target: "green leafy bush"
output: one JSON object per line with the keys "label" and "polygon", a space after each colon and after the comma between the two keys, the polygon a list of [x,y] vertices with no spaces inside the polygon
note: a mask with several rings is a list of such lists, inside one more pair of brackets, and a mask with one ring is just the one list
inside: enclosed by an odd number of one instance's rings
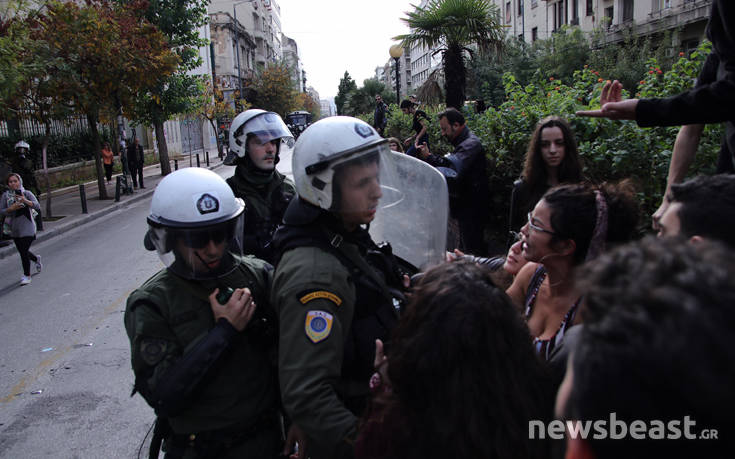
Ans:
{"label": "green leafy bush", "polygon": [[[502,81],[506,101],[478,115],[466,106],[465,114],[469,128],[481,139],[486,149],[488,161],[488,175],[492,192],[488,204],[492,209],[491,231],[497,241],[504,241],[507,225],[510,192],[513,181],[520,176],[527,146],[536,123],[542,118],[551,114],[565,117],[573,127],[577,140],[586,178],[595,182],[614,181],[626,178],[633,178],[639,187],[644,224],[649,223],[647,218],[660,204],[664,190],[671,153],[678,127],[639,128],[634,121],[615,121],[574,116],[575,111],[599,108],[599,97],[605,80],[616,75],[606,75],[585,64],[582,69],[576,70],[569,81],[562,81],[536,71],[528,84],[522,86],[511,73],[504,74]],[[624,92],[624,97],[664,97],[677,94],[691,87],[712,45],[706,42],[688,57],[682,53],[669,71],[663,71],[655,58],[649,59],[646,73],[641,76],[634,95]],[[690,175],[713,173],[723,129],[721,125],[709,125],[704,131],[694,165],[690,168]],[[411,116],[404,114],[392,104],[386,135],[403,139],[411,134]],[[443,107],[420,107],[431,117],[429,132],[432,152],[441,154],[450,152],[452,146],[441,140],[436,116]],[[371,124],[372,114],[363,118]]]}
{"label": "green leafy bush", "polygon": [[[82,131],[67,135],[51,134],[47,151],[48,168],[81,161],[94,159],[94,149],[92,135],[87,131]],[[42,168],[42,135],[35,135],[30,137],[22,137],[30,146],[30,156],[37,170]],[[14,146],[22,138],[9,137],[0,137],[0,156],[10,159],[14,157]],[[111,142],[112,136],[108,127],[101,127],[100,132],[101,140]]]}

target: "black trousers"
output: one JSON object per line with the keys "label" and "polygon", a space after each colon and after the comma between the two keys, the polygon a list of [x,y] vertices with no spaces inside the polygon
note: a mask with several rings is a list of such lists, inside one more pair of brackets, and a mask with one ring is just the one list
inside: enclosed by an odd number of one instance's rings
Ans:
{"label": "black trousers", "polygon": [[143,165],[136,163],[129,163],[130,171],[132,178],[133,186],[137,187],[139,183],[142,188],[144,186],[143,181]]}
{"label": "black trousers", "polygon": [[113,166],[112,164],[104,164],[105,173],[106,179],[108,182],[111,181]]}
{"label": "black trousers", "polygon": [[31,260],[35,262],[37,261],[37,256],[30,251],[30,247],[32,243],[35,239],[35,236],[28,236],[30,237],[13,238],[16,247],[20,255],[24,274],[26,276],[30,276],[30,262]]}

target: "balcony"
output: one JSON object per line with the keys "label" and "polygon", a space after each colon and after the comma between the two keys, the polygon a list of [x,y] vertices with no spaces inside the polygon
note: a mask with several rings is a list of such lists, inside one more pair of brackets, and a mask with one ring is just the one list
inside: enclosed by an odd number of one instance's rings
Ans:
{"label": "balcony", "polygon": [[[622,39],[622,31],[633,26],[635,35],[649,35],[680,27],[684,27],[690,24],[701,22],[707,23],[711,12],[712,0],[684,1],[683,4],[675,7],[665,8],[649,13],[643,22],[616,24],[611,25],[608,32],[608,41],[616,42]],[[641,18],[634,18],[635,21],[641,21]]]}

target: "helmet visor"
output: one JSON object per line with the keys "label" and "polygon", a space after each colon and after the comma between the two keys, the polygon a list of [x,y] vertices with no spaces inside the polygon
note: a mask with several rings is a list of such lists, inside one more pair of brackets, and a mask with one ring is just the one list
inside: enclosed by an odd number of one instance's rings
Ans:
{"label": "helmet visor", "polygon": [[246,123],[242,129],[242,133],[239,137],[239,141],[244,145],[249,134],[255,136],[262,145],[275,139],[293,140],[293,136],[283,121],[277,114],[268,112],[253,118]]}
{"label": "helmet visor", "polygon": [[158,253],[160,258],[166,267],[177,274],[188,279],[212,279],[220,277],[229,273],[237,266],[237,259],[234,255],[242,256],[243,252],[242,245],[244,213],[235,218],[210,226],[198,228],[174,228],[162,226],[150,226],[150,238]]}
{"label": "helmet visor", "polygon": [[336,214],[348,227],[357,224],[367,224],[371,222],[380,208],[393,205],[402,199],[403,195],[387,142],[382,142],[367,149],[346,157],[330,166],[332,173],[332,205],[330,210]]}

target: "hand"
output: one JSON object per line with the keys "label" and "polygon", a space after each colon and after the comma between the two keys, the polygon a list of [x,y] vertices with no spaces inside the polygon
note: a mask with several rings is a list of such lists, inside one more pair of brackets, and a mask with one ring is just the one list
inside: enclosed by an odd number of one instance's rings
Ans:
{"label": "hand", "polygon": [[24,207],[24,205],[20,202],[18,202],[16,201],[7,208],[8,211],[15,211],[20,209]]}
{"label": "hand", "polygon": [[420,145],[416,146],[419,153],[419,156],[423,159],[429,158],[430,152],[429,148],[425,142]]}
{"label": "hand", "polygon": [[600,99],[601,108],[597,110],[579,111],[575,114],[579,116],[598,117],[602,117],[615,120],[635,120],[636,110],[639,99],[632,99],[622,100],[622,86],[616,79],[615,81],[606,83],[603,88]]}
{"label": "hand", "polygon": [[454,249],[454,251],[452,252],[446,252],[445,256],[446,262],[451,262],[456,261],[462,259],[465,255],[466,254],[458,249]]}
{"label": "hand", "polygon": [[660,222],[661,218],[670,205],[670,203],[665,197],[661,204],[657,210],[656,210],[652,216],[652,227],[654,231],[660,231]]}
{"label": "hand", "polygon": [[[287,456],[291,459],[304,459],[306,456],[306,450],[307,442],[305,433],[296,424],[292,424],[288,431],[286,440],[282,454],[283,456]],[[293,452],[295,448],[298,448],[296,452]]]}
{"label": "hand", "polygon": [[388,370],[388,359],[384,352],[384,343],[379,339],[375,339],[375,351],[374,368],[380,377],[378,381],[384,388],[392,386],[387,372]]}
{"label": "hand", "polygon": [[387,358],[384,353],[384,345],[381,339],[375,339],[375,351],[374,366],[375,370],[382,373],[381,368],[387,362]]}
{"label": "hand", "polygon": [[242,289],[238,288],[234,292],[226,304],[222,305],[217,301],[216,296],[220,289],[215,289],[213,293],[209,296],[210,306],[214,315],[215,322],[220,318],[224,318],[239,332],[243,331],[251,319],[256,308],[256,305],[252,299],[250,290],[246,288]]}

